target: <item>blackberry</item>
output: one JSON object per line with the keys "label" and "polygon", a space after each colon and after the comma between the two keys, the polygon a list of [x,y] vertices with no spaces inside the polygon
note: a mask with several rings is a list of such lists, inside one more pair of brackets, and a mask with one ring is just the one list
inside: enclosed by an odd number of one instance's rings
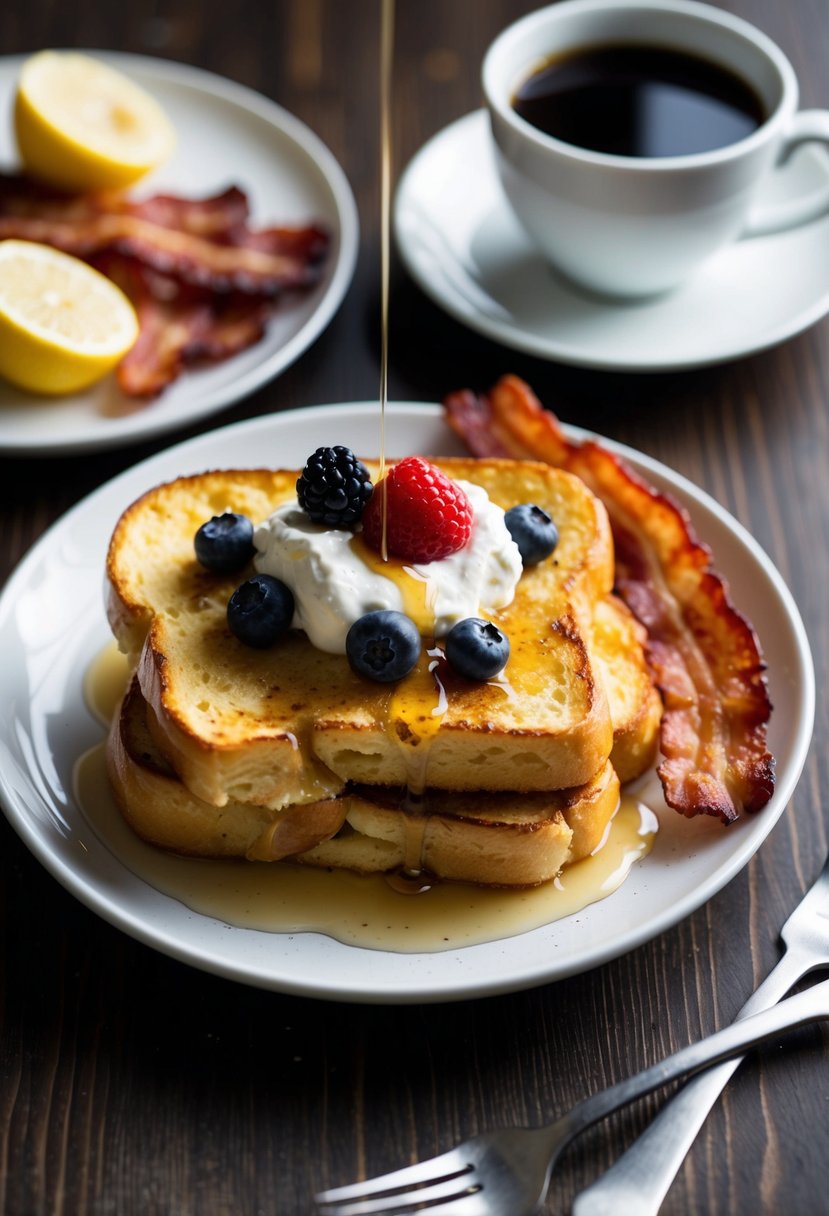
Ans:
{"label": "blackberry", "polygon": [[368,470],[349,448],[339,445],[332,447],[319,447],[307,461],[296,485],[299,504],[313,522],[336,527],[351,527],[358,522],[373,489]]}

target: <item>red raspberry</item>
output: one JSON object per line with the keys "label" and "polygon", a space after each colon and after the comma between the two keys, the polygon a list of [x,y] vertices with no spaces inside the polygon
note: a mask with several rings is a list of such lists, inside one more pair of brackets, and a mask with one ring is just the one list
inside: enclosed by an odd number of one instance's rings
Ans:
{"label": "red raspberry", "polygon": [[[461,487],[429,462],[419,457],[407,457],[395,465],[385,477],[387,505],[387,545],[389,553],[411,562],[425,563],[448,556],[467,545],[471,532],[472,512],[468,498]],[[380,553],[382,541],[383,483],[378,483],[362,515],[363,534],[366,544]]]}

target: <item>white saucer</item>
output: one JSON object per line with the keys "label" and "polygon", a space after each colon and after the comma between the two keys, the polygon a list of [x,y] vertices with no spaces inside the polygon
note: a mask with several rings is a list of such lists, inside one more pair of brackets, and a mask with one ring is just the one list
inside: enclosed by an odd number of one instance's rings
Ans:
{"label": "white saucer", "polygon": [[[421,149],[402,175],[395,199],[394,226],[398,250],[412,277],[434,301],[461,322],[511,348],[556,361],[602,370],[661,371],[714,364],[765,349],[807,328],[829,312],[829,216],[789,232],[738,242],[707,264],[690,283],[677,292],[643,303],[614,303],[585,293],[558,277],[540,257],[520,227],[502,193],[493,158],[486,112],[477,110],[444,129]],[[799,150],[768,186],[765,202],[828,189],[829,153],[813,145]]]}

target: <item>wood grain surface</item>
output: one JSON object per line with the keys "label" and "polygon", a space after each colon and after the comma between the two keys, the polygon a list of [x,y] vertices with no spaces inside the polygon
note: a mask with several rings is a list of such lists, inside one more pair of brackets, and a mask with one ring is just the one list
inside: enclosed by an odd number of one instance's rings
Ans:
{"label": "wood grain surface", "polygon": [[[309,1212],[311,1192],[443,1150],[477,1129],[549,1119],[568,1104],[728,1021],[778,957],[778,928],[819,870],[827,850],[829,597],[829,321],[757,356],[697,372],[643,376],[588,372],[519,355],[468,332],[431,304],[395,262],[391,295],[390,398],[432,401],[462,384],[483,388],[505,370],[522,374],[561,416],[652,453],[706,489],[750,530],[781,570],[806,622],[817,670],[818,702],[813,747],[791,805],[752,863],[694,915],[628,956],[586,974],[529,992],[476,1002],[399,1008],[328,1004],[254,990],[201,973],[147,948],[97,918],[52,880],[3,819],[0,824],[0,1209],[7,1216],[166,1214],[170,1216],[287,1216]],[[200,65],[271,96],[311,126],[345,167],[358,201],[363,236],[352,290],[326,332],[279,380],[192,431],[88,457],[0,460],[0,580],[61,513],[109,477],[187,433],[279,409],[371,397],[379,390],[378,83],[379,0],[145,0],[116,4],[101,0],[10,0],[1,20],[3,54],[62,46],[134,51]],[[710,1117],[663,1206],[668,1214],[811,1216],[829,1210],[829,1036],[813,1029],[745,1064]],[[535,5],[518,0],[398,0],[393,127],[398,171],[431,134],[480,104],[478,70],[484,48],[500,28]],[[782,45],[800,76],[803,106],[829,107],[829,11],[826,0],[734,0],[722,6],[753,20]],[[565,1156],[546,1210],[559,1213],[648,1121],[654,1098],[590,1131]]]}

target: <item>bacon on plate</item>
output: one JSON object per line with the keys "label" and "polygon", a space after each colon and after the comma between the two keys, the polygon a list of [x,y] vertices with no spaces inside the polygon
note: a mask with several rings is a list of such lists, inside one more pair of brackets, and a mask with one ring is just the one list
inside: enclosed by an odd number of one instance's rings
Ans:
{"label": "bacon on plate", "polygon": [[195,199],[161,193],[137,201],[120,194],[63,195],[15,174],[0,175],[0,239],[13,238],[44,243],[88,261],[119,282],[137,308],[140,326],[140,338],[117,375],[122,389],[131,396],[154,397],[193,361],[223,359],[261,339],[273,308],[285,293],[306,290],[319,283],[330,239],[326,230],[317,224],[255,228],[251,225],[247,197],[235,186],[209,198]]}
{"label": "bacon on plate", "polygon": [[731,602],[723,578],[713,569],[709,550],[695,537],[687,512],[669,497],[649,486],[623,460],[594,440],[575,442],[568,439],[554,415],[543,407],[529,387],[516,376],[503,376],[485,396],[463,390],[450,394],[443,403],[448,423],[476,455],[543,460],[579,475],[605,503],[612,524],[616,553],[617,590],[648,631],[647,659],[664,704],[660,743],[663,757],[658,769],[667,804],[689,817],[704,812],[730,824],[745,811],[757,811],[768,802],[774,790],[774,762],[765,742],[771,708],[760,645],[752,627]]}
{"label": "bacon on plate", "polygon": [[115,374],[120,388],[129,398],[154,398],[189,365],[199,361],[219,361],[246,349],[262,337],[273,306],[271,301],[254,296],[233,295],[214,298],[149,270],[133,260],[115,253],[92,259],[92,264],[115,282],[133,302],[139,321],[139,335],[135,344],[119,364]]}

